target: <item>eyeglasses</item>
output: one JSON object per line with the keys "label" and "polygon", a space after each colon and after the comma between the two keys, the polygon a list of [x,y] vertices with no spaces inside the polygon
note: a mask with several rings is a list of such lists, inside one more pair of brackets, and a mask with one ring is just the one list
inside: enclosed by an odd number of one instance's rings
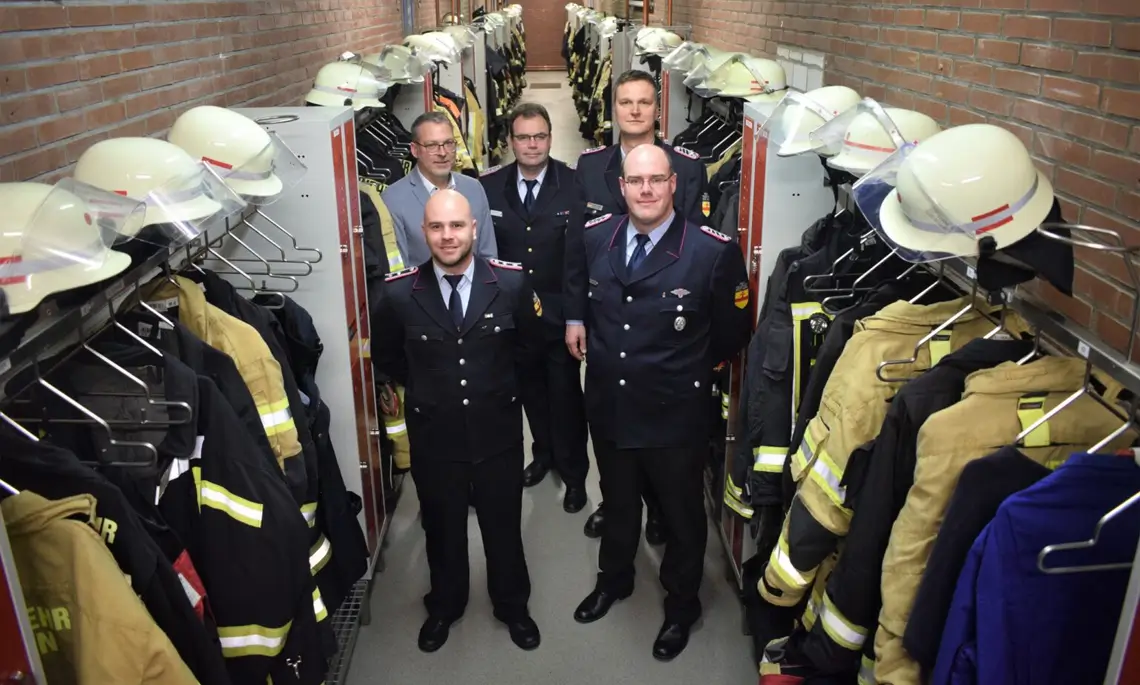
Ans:
{"label": "eyeglasses", "polygon": [[623,179],[625,184],[637,188],[643,187],[647,181],[652,188],[659,188],[663,186],[672,178],[674,174],[661,175],[644,178],[635,176],[631,177],[627,177]]}
{"label": "eyeglasses", "polygon": [[537,134],[511,134],[513,139],[522,143],[528,143],[532,141],[538,142],[540,143],[545,142],[550,139],[550,133],[539,133]]}
{"label": "eyeglasses", "polygon": [[425,143],[416,141],[416,145],[432,153],[442,150],[450,152],[455,150],[457,145],[456,141],[453,138],[442,142],[429,142]]}

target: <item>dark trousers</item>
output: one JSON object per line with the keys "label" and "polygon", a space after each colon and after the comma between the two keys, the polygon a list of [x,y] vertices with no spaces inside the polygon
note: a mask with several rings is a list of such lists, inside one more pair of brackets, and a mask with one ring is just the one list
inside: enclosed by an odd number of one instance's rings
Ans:
{"label": "dark trousers", "polygon": [[641,504],[643,493],[649,490],[655,493],[666,530],[665,552],[660,569],[660,580],[666,592],[665,613],[667,621],[691,625],[699,617],[701,610],[698,594],[702,578],[707,535],[703,496],[703,449],[690,447],[663,449],[619,449],[610,441],[597,441],[595,447],[606,511],[606,522],[601,542],[597,588],[619,595],[632,591],[634,579],[634,561],[641,537]]}
{"label": "dark trousers", "polygon": [[521,445],[507,452],[485,459],[477,463],[412,459],[411,470],[421,507],[421,523],[425,533],[431,588],[423,600],[430,616],[456,620],[464,613],[469,593],[469,560],[467,530],[469,503],[472,497],[485,549],[489,593],[496,618],[507,622],[528,616],[527,602],[530,594],[530,581],[523,548],[521,532],[523,450]]}
{"label": "dark trousers", "polygon": [[553,339],[543,331],[528,332],[519,363],[520,390],[526,414],[534,440],[533,453],[536,462],[556,471],[568,486],[584,487],[589,465],[587,450],[587,431],[580,373],[580,363],[570,355],[562,339]]}

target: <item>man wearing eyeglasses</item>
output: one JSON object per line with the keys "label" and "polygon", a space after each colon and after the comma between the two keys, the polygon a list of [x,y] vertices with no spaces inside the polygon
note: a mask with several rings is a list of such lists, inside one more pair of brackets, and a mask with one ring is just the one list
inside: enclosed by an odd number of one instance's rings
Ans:
{"label": "man wearing eyeglasses", "polygon": [[521,262],[531,285],[543,302],[544,314],[533,330],[521,330],[524,345],[520,365],[521,392],[533,440],[533,461],[524,471],[524,484],[529,487],[540,483],[551,469],[555,470],[566,487],[562,506],[567,513],[578,513],[586,504],[585,480],[588,470],[587,433],[580,376],[580,362],[570,355],[563,341],[565,324],[562,312],[566,235],[582,230],[584,218],[574,181],[574,169],[551,157],[551,124],[548,112],[541,104],[521,103],[507,117],[509,140],[516,162],[486,171],[480,179],[488,198],[500,256],[509,261]]}
{"label": "man wearing eyeglasses", "polygon": [[398,246],[405,265],[420,264],[432,258],[421,228],[426,203],[434,193],[442,189],[456,190],[467,199],[478,228],[477,239],[474,249],[477,257],[498,258],[495,232],[486,195],[481,184],[475,179],[453,172],[456,152],[456,143],[450,121],[445,114],[433,111],[417,116],[411,128],[413,140],[411,147],[417,163],[413,171],[386,189],[381,197],[392,215]]}
{"label": "man wearing eyeglasses", "polygon": [[659,579],[666,592],[665,619],[651,651],[657,660],[670,661],[686,647],[691,627],[702,613],[699,598],[707,533],[703,496],[703,468],[709,432],[708,397],[714,366],[736,354],[749,340],[748,283],[742,252],[728,236],[686,219],[673,205],[678,180],[666,151],[655,145],[641,145],[626,153],[620,185],[629,209],[629,215],[605,215],[586,223],[583,237],[572,236],[567,272],[565,309],[567,346],[575,357],[583,358],[588,345],[585,402],[606,508],[595,589],[576,608],[574,619],[585,624],[601,619],[616,601],[629,596],[634,588],[634,561],[640,536],[642,494],[651,489],[657,496],[667,535]]}
{"label": "man wearing eyeglasses", "polygon": [[[656,84],[649,72],[631,69],[619,76],[614,87],[614,126],[618,133],[617,144],[584,151],[579,159],[576,177],[587,221],[608,214],[625,214],[630,211],[619,181],[622,171],[620,166],[631,149],[642,144],[656,145],[668,154],[674,175],[672,200],[678,213],[698,225],[705,223],[708,212],[705,169],[697,154],[687,149],[674,147],[661,140],[656,133],[658,114],[658,96]],[[651,492],[646,494],[647,518],[645,533],[647,541],[655,545],[663,543],[666,535],[657,505]],[[605,525],[605,509],[600,503],[585,525],[585,534],[590,537],[600,537]]]}

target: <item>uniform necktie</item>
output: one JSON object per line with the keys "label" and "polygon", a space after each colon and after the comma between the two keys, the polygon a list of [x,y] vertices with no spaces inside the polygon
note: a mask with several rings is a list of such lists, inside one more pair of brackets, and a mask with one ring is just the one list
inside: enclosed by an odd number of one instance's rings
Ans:
{"label": "uniform necktie", "polygon": [[538,183],[538,180],[527,180],[522,181],[526,184],[526,190],[524,198],[524,209],[529,214],[533,207],[536,198],[535,197],[534,190]]}
{"label": "uniform necktie", "polygon": [[451,287],[451,293],[449,298],[448,307],[451,316],[457,330],[461,330],[464,318],[464,315],[461,297],[458,288],[464,275],[461,274],[457,275],[443,275]]}
{"label": "uniform necktie", "polygon": [[647,248],[650,239],[648,235],[639,233],[635,237],[637,244],[629,260],[627,267],[628,273],[632,274],[636,269],[644,260],[647,255]]}

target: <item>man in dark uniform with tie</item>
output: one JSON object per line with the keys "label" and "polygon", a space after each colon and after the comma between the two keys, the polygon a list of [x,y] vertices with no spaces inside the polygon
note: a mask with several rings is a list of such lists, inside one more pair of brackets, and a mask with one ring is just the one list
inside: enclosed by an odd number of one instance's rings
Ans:
{"label": "man in dark uniform with tie", "polygon": [[657,146],[643,145],[626,154],[622,184],[631,214],[598,218],[586,224],[581,258],[568,268],[566,312],[567,321],[584,320],[585,326],[567,324],[567,344],[575,354],[587,348],[585,402],[607,510],[595,589],[578,606],[574,619],[585,624],[603,618],[614,602],[630,595],[634,588],[634,561],[640,535],[642,493],[654,490],[665,521],[667,539],[659,577],[666,592],[664,621],[653,647],[653,657],[667,662],[686,647],[690,630],[702,611],[698,597],[708,532],[703,495],[703,469],[709,431],[708,395],[715,365],[733,356],[747,343],[750,331],[747,276],[740,247],[725,235],[687,220],[673,208],[676,179],[666,153]]}
{"label": "man in dark uniform with tie", "polygon": [[[654,144],[667,152],[675,175],[676,192],[673,199],[678,214],[699,225],[704,224],[709,211],[705,168],[696,153],[682,148],[670,146],[657,137],[655,130],[658,114],[658,96],[655,81],[647,71],[631,70],[620,75],[614,87],[614,123],[618,130],[618,144],[584,151],[578,162],[577,181],[587,221],[606,214],[627,214],[628,208],[620,184],[622,161],[631,149],[642,144]],[[653,544],[662,544],[665,538],[658,507],[651,494],[647,494],[646,540]],[[584,526],[588,537],[600,537],[605,524],[604,505],[600,504]]]}
{"label": "man in dark uniform with tie", "polygon": [[574,169],[550,157],[551,127],[548,111],[539,104],[521,103],[507,116],[509,139],[516,162],[484,171],[481,180],[489,202],[501,258],[522,263],[530,285],[542,300],[544,312],[538,326],[521,330],[524,346],[520,378],[523,401],[532,434],[534,460],[524,471],[524,486],[539,484],[551,468],[555,469],[566,486],[562,507],[571,514],[580,511],[586,504],[585,480],[588,471],[587,434],[580,375],[580,362],[569,354],[564,344],[563,281],[567,232],[582,231],[583,211],[574,182]]}
{"label": "man in dark uniform with tie", "polygon": [[429,615],[419,634],[419,649],[432,653],[446,642],[451,624],[464,614],[469,588],[467,525],[469,499],[474,505],[485,546],[489,591],[496,618],[507,625],[512,640],[524,650],[537,649],[541,636],[527,609],[530,587],[521,534],[523,441],[522,416],[516,372],[519,327],[543,314],[541,301],[526,284],[520,264],[474,257],[472,249],[478,227],[465,197],[454,190],[439,190],[425,204],[423,232],[431,254],[430,261],[386,276],[380,307],[386,324],[373,346],[373,364],[389,378],[405,386],[405,412],[411,447],[411,471],[419,499],[432,587],[424,601]]}

